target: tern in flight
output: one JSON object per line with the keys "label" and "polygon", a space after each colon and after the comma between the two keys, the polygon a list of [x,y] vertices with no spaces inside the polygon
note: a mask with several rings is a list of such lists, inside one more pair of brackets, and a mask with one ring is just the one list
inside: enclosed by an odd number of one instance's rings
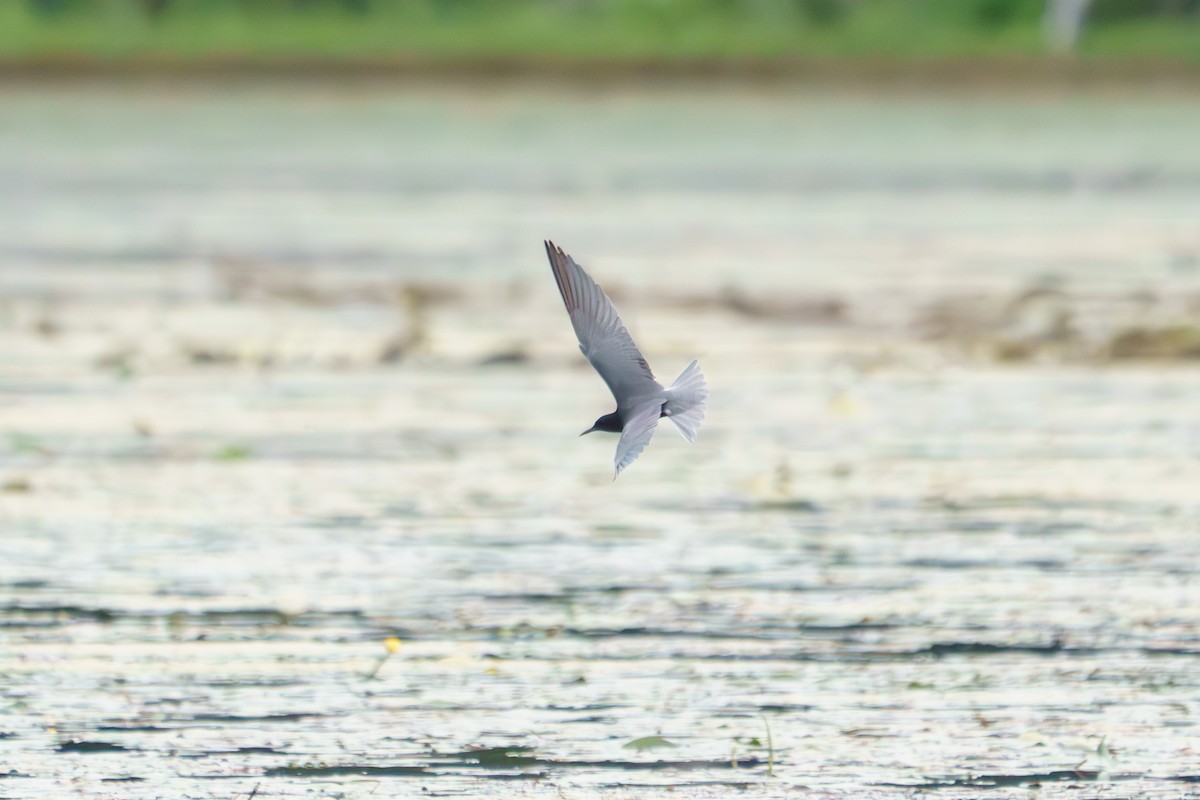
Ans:
{"label": "tern in flight", "polygon": [[550,264],[583,353],[608,386],[617,402],[617,411],[602,416],[582,435],[596,431],[620,433],[616,450],[614,479],[636,459],[649,442],[661,417],[666,417],[689,443],[694,441],[705,414],[708,390],[697,360],[692,361],[670,387],[663,387],[655,378],[646,360],[632,339],[608,296],[568,254],[547,240],[545,245]]}

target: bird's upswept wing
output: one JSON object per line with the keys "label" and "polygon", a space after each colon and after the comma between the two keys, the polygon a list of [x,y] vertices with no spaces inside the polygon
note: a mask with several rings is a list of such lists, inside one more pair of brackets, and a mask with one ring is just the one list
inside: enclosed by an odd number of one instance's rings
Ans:
{"label": "bird's upswept wing", "polygon": [[647,362],[633,341],[611,301],[603,291],[572,258],[550,241],[545,241],[546,251],[560,291],[569,314],[583,353],[609,387],[621,408],[631,400],[661,392],[663,387],[656,381]]}
{"label": "bird's upswept wing", "polygon": [[614,459],[615,469],[614,479],[637,458],[652,438],[662,411],[663,400],[659,399],[651,399],[635,407],[625,420],[623,431],[618,442]]}

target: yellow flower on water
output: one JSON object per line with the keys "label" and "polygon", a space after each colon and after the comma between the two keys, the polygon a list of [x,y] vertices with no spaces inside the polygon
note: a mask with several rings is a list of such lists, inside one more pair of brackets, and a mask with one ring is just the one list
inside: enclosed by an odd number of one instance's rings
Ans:
{"label": "yellow flower on water", "polygon": [[401,649],[402,643],[401,639],[393,636],[385,638],[384,645],[389,654],[395,654]]}

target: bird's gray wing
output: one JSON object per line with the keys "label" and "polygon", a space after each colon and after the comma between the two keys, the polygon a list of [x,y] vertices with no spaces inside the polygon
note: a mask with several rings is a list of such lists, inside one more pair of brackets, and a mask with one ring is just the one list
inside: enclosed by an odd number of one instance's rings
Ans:
{"label": "bird's gray wing", "polygon": [[652,438],[662,411],[663,401],[659,399],[653,399],[635,406],[631,414],[626,418],[621,436],[618,442],[614,459],[615,469],[614,479],[637,458]]}
{"label": "bird's gray wing", "polygon": [[630,399],[658,392],[663,388],[655,379],[647,362],[633,341],[611,301],[603,291],[572,258],[550,241],[545,241],[546,251],[560,291],[569,314],[583,353],[610,388],[620,407]]}

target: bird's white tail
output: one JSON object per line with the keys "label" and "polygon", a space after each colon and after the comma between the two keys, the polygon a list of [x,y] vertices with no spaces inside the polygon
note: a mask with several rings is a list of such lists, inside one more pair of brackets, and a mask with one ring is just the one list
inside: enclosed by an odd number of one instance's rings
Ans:
{"label": "bird's white tail", "polygon": [[705,416],[708,393],[707,385],[698,365],[698,360],[694,360],[685,369],[672,385],[665,390],[667,401],[664,407],[664,416],[671,421],[682,436],[689,442],[694,442],[699,428]]}

